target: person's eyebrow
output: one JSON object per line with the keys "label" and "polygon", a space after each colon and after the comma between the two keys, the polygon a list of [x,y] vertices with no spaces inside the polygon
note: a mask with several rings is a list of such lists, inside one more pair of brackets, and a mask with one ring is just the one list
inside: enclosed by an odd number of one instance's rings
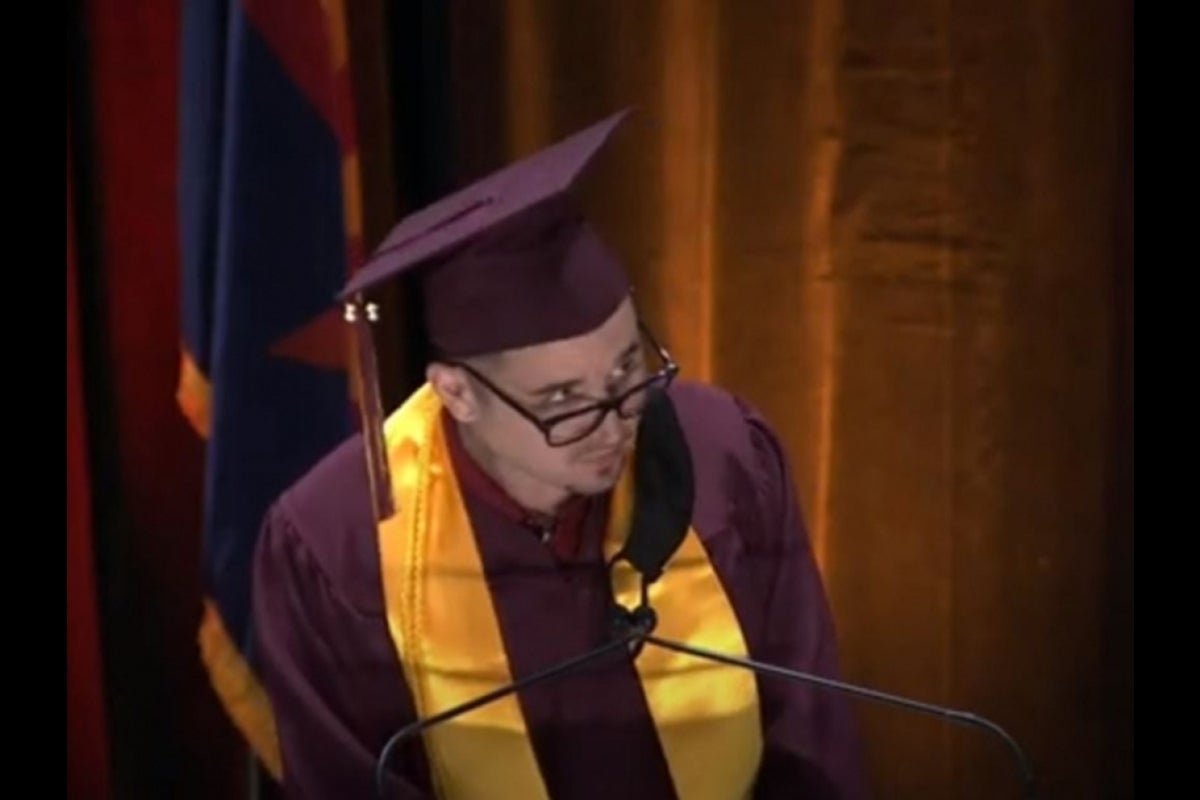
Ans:
{"label": "person's eyebrow", "polygon": [[614,361],[614,366],[620,366],[629,360],[636,352],[638,348],[638,341],[635,340],[629,345],[618,355]]}
{"label": "person's eyebrow", "polygon": [[[554,381],[527,392],[529,396],[539,399],[543,399],[561,391],[567,392],[578,389],[585,381],[581,378],[572,378],[570,379]],[[621,352],[613,361],[613,366],[620,366],[636,353],[638,346],[638,342],[634,341]]]}
{"label": "person's eyebrow", "polygon": [[559,381],[544,385],[527,393],[536,398],[544,398],[554,394],[560,391],[569,391],[579,387],[584,381],[579,378]]}

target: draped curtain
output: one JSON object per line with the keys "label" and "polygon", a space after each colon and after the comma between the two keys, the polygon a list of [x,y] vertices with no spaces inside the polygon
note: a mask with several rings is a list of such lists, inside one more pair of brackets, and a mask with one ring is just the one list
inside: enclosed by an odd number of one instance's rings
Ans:
{"label": "draped curtain", "polygon": [[[847,679],[988,715],[1012,733],[1031,754],[1048,796],[1132,795],[1132,506],[1132,5],[1118,0],[1083,5],[1059,0],[895,4],[868,0],[724,3],[509,0],[482,14],[478,7],[453,7],[451,62],[458,167],[463,181],[629,104],[637,108],[629,129],[589,178],[584,195],[635,274],[644,313],[677,355],[688,377],[718,382],[762,408],[786,443],[837,618]],[[880,797],[1015,797],[1016,768],[998,740],[898,711],[860,705]]]}

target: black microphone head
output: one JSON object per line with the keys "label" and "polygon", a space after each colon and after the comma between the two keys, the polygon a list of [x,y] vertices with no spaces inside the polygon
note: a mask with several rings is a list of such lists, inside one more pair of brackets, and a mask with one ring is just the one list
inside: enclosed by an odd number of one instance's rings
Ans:
{"label": "black microphone head", "polygon": [[691,454],[673,404],[666,390],[655,390],[650,393],[638,427],[637,445],[634,456],[634,505],[630,532],[622,555],[650,582],[661,574],[663,567],[680,545],[691,523],[695,488]]}

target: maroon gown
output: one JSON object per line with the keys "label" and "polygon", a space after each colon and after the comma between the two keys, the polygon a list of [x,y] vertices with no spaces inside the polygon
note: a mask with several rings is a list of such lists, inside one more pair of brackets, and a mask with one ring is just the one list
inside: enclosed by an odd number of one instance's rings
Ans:
{"label": "maroon gown", "polygon": [[[388,631],[377,542],[361,437],[339,447],[277,501],[265,519],[256,560],[254,592],[255,661],[272,702],[281,744],[287,797],[373,797],[374,761],[389,736],[414,718],[414,705]],[[681,383],[671,391],[695,458],[721,461],[720,489],[697,495],[693,521],[740,622],[751,658],[832,677],[838,674],[836,640],[832,620],[780,443],[757,412],[717,389]],[[602,496],[573,503],[546,543],[540,528],[470,461],[447,422],[449,448],[475,534],[514,680],[598,646],[609,634],[609,587],[601,551],[609,497]],[[518,698],[543,781],[551,798],[672,798],[677,796],[631,659],[620,656],[607,666],[536,686]],[[764,750],[754,794],[757,798],[857,798],[867,795],[863,755],[851,701],[841,694],[779,679],[758,677]],[[419,738],[392,753],[389,798],[432,798],[428,767]]]}

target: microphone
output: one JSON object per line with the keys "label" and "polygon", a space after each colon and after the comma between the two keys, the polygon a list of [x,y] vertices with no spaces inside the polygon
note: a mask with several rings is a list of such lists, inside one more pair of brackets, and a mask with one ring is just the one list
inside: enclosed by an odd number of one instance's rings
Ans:
{"label": "microphone", "polygon": [[378,798],[384,797],[387,764],[394,749],[401,742],[418,735],[423,731],[499,699],[537,684],[570,674],[610,654],[627,648],[636,655],[647,644],[716,662],[747,669],[759,674],[800,682],[944,719],[961,725],[980,728],[1000,738],[1015,758],[1027,800],[1036,800],[1035,780],[1031,762],[1013,737],[995,722],[973,713],[944,707],[817,675],[676,642],[653,635],[657,622],[657,615],[645,602],[648,584],[643,580],[643,603],[631,611],[614,603],[614,629],[617,637],[593,650],[427,718],[414,721],[397,731],[383,747],[376,763],[375,779]]}

